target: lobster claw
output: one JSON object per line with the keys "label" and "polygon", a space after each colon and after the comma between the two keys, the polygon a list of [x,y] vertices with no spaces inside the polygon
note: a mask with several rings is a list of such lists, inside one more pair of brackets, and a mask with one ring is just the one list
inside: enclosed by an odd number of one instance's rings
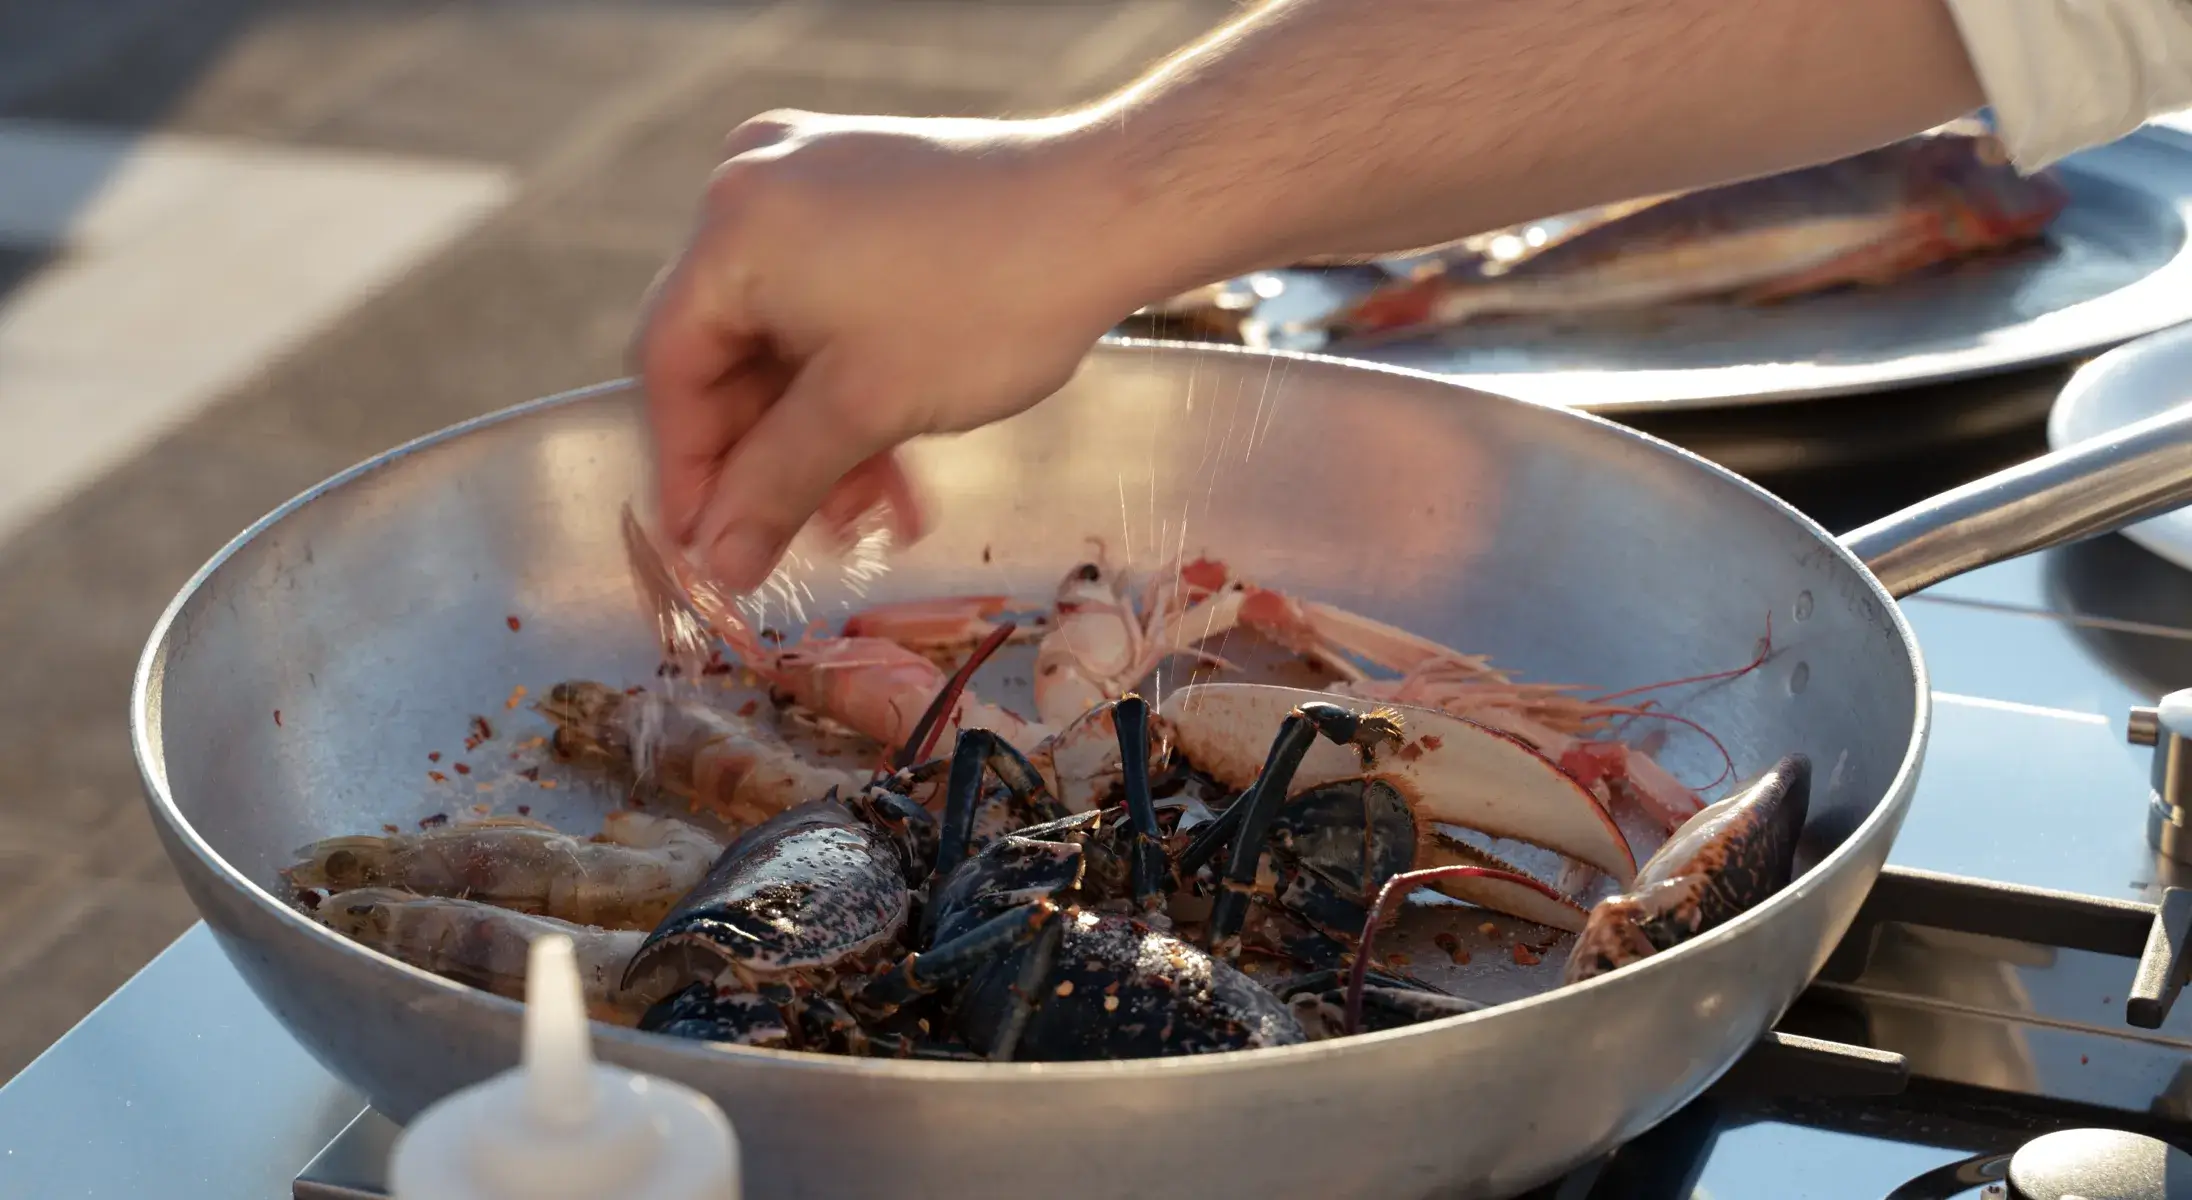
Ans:
{"label": "lobster claw", "polygon": [[1799,841],[1808,812],[1811,766],[1807,756],[1787,755],[1759,777],[1726,798],[1706,807],[1682,826],[1640,870],[1632,887],[1595,905],[1570,954],[1565,973],[1567,983],[1585,980],[1643,959],[1717,927],[1769,898],[1792,879]]}

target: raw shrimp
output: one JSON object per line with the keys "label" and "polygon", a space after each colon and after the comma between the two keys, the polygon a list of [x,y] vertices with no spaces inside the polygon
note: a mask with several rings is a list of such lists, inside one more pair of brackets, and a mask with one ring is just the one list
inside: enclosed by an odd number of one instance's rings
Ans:
{"label": "raw shrimp", "polygon": [[613,930],[510,910],[473,900],[414,895],[395,888],[371,887],[342,891],[319,901],[311,916],[339,934],[425,971],[513,999],[522,999],[530,942],[545,933],[563,933],[572,939],[586,998],[596,1019],[629,1025],[660,996],[662,982],[650,974],[623,984],[625,969],[647,934],[639,930]]}
{"label": "raw shrimp", "polygon": [[580,679],[556,684],[539,708],[557,727],[552,744],[558,756],[607,768],[684,800],[696,811],[704,810],[740,826],[756,824],[790,807],[840,788],[849,794],[866,784],[867,772],[818,764],[803,757],[766,721],[724,710],[699,697],[670,698],[653,692],[631,692]]}
{"label": "raw shrimp", "polygon": [[340,891],[383,886],[431,896],[471,898],[505,908],[608,928],[649,929],[698,881],[723,847],[711,835],[684,822],[633,812],[617,812],[607,817],[598,839],[581,838],[524,818],[493,818],[444,826],[413,834],[335,837],[299,850],[303,861],[285,872],[292,886]]}

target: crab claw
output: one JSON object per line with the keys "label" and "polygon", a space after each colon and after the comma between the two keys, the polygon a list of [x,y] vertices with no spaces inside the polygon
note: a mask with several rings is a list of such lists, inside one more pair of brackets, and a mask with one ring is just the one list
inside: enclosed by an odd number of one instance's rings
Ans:
{"label": "crab claw", "polygon": [[1397,717],[1403,732],[1398,743],[1344,747],[1320,740],[1306,752],[1290,786],[1296,791],[1347,778],[1370,776],[1385,779],[1407,794],[1422,826],[1443,822],[1541,846],[1594,866],[1626,886],[1638,873],[1632,850],[1601,802],[1552,761],[1518,737],[1440,710],[1375,704],[1355,697],[1262,684],[1212,683],[1189,685],[1169,694],[1158,711],[1159,727],[1175,752],[1228,788],[1247,788],[1261,770],[1272,732],[1301,704],[1318,701],[1357,712],[1380,711]]}

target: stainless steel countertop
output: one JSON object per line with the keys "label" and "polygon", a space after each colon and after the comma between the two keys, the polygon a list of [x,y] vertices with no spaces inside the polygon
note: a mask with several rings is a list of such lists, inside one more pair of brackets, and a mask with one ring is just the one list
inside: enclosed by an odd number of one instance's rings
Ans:
{"label": "stainless steel countertop", "polygon": [[[1941,585],[1905,602],[1935,678],[1938,726],[1913,811],[1890,859],[1897,864],[2114,897],[2150,899],[2158,881],[2155,859],[2144,843],[2147,752],[2125,742],[2126,711],[2192,679],[2192,580],[2115,537],[1996,567]],[[297,1172],[364,1110],[356,1095],[307,1056],[249,991],[203,925],[192,929],[0,1091],[0,1197],[192,1200],[286,1200]]]}
{"label": "stainless steel countertop", "polygon": [[363,1110],[364,1101],[310,1058],[251,993],[203,924],[194,926],[0,1091],[0,1196],[12,1200],[287,1200],[295,1173]]}

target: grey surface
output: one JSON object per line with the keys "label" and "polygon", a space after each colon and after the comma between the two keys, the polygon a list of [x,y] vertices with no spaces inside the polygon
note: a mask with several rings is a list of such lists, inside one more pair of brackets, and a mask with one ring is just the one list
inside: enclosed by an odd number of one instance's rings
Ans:
{"label": "grey surface", "polygon": [[295,1171],[358,1114],[363,1101],[310,1057],[259,1003],[202,926],[194,927],[0,1092],[0,1197],[43,1200],[269,1200],[288,1196]]}
{"label": "grey surface", "polygon": [[[1886,289],[1855,290],[1758,307],[1705,304],[1675,307],[1639,317],[1557,324],[1531,320],[1487,322],[1387,346],[1329,353],[1440,374],[1479,389],[1607,414],[1740,406],[1864,392],[2032,366],[2101,351],[2122,341],[2192,319],[2192,242],[2185,236],[2192,205],[2192,136],[2155,124],[2125,139],[2072,157],[2060,166],[2073,202],[2051,231],[2049,245],[1926,275]],[[1316,274],[1277,272],[1287,290],[1258,311],[1278,323],[1327,310],[1344,292]],[[1275,344],[1304,350],[1318,347],[1282,339]]]}
{"label": "grey surface", "polygon": [[[129,674],[147,631],[175,589],[233,534],[307,486],[396,443],[487,410],[616,375],[639,294],[676,243],[726,130],[748,115],[781,104],[881,112],[1000,112],[1062,105],[1116,82],[1230,13],[1224,0],[795,0],[787,4],[634,0],[84,0],[0,0],[0,114],[107,129],[172,131],[265,147],[455,155],[514,172],[517,196],[503,214],[369,298],[146,450],[0,542],[0,638],[8,647],[0,698],[0,1080],[12,1075],[196,919],[139,803],[125,725]],[[35,270],[41,247],[0,254],[0,277]]]}

